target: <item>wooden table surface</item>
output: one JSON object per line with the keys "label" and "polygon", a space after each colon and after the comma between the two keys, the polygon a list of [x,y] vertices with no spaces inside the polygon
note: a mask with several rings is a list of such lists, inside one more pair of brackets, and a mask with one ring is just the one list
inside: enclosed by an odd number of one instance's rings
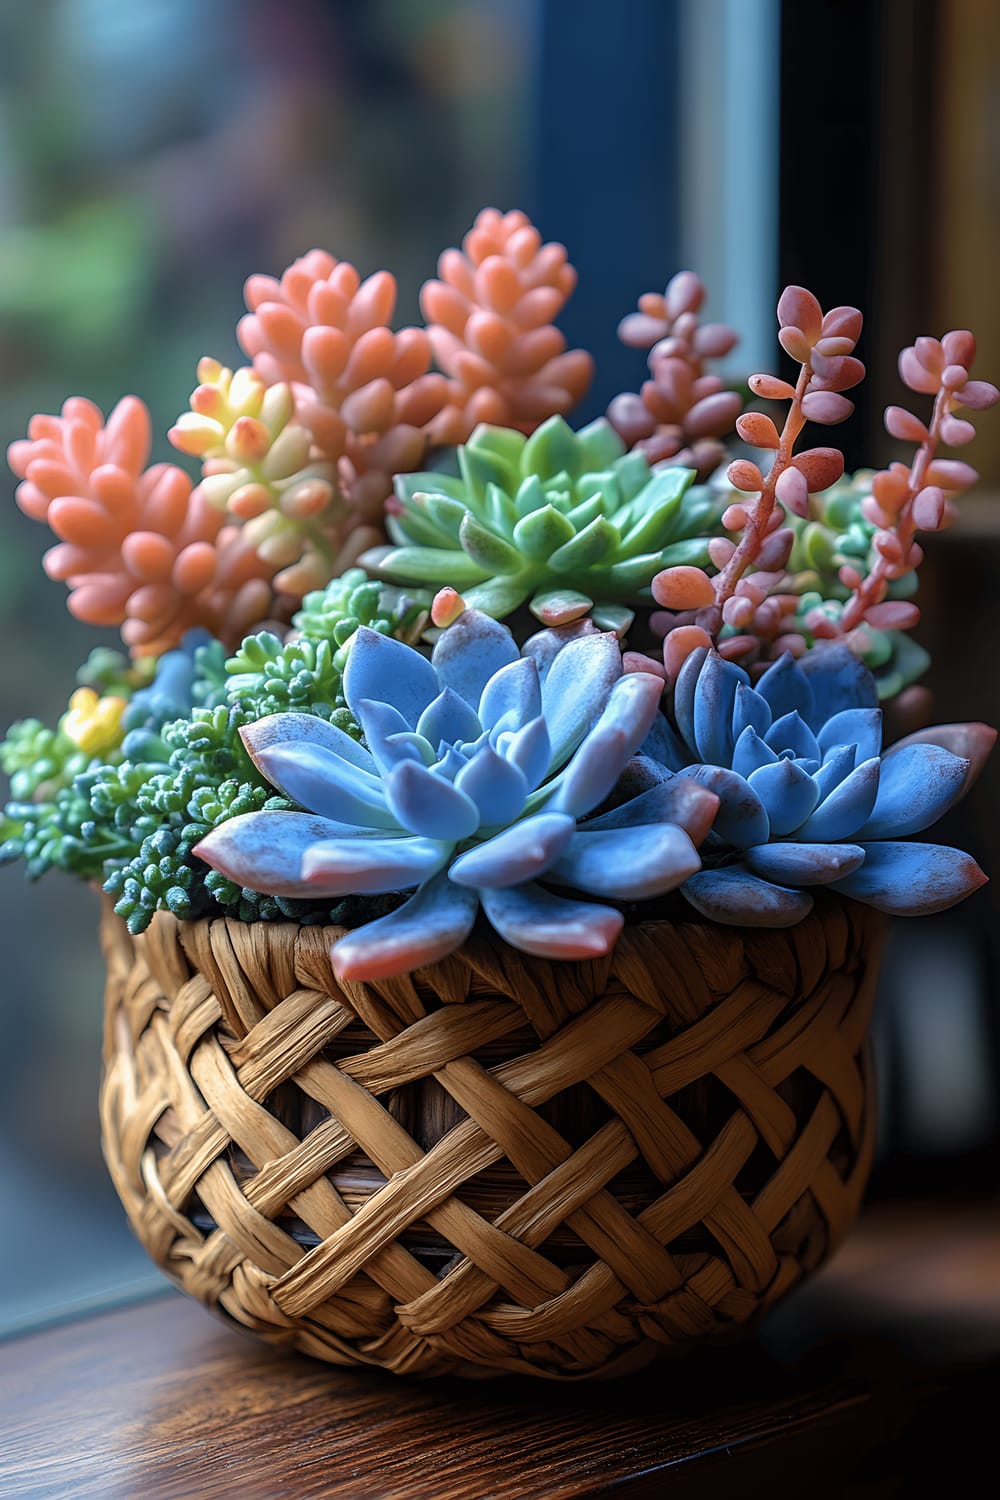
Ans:
{"label": "wooden table surface", "polygon": [[260,1345],[172,1291],[150,1301],[20,1337],[0,1347],[0,1496],[22,1499],[207,1500],[303,1500],[327,1496],[387,1500],[566,1500],[577,1496],[644,1497],[863,1497],[915,1494],[918,1480],[962,1493],[994,1439],[979,1415],[1000,1403],[1000,1208],[970,1210],[884,1209],[869,1212],[831,1266],[774,1315],[761,1339],[678,1362],[665,1362],[625,1382],[570,1387],[517,1380],[419,1383],[376,1373],[349,1373]]}

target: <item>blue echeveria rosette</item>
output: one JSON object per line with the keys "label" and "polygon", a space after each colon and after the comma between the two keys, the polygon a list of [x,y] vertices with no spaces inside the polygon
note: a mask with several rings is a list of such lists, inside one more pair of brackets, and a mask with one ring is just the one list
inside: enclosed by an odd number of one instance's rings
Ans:
{"label": "blue echeveria rosette", "polygon": [[618,639],[589,625],[541,631],[520,652],[507,628],[476,610],[467,610],[441,636],[430,659],[403,643],[362,627],[354,638],[344,677],[344,697],[364,733],[364,747],[325,721],[295,713],[273,715],[241,730],[247,749],[264,775],[306,811],[252,813],[227,821],[202,840],[193,852],[237,883],[275,896],[315,898],[414,892],[399,908],[343,936],[331,951],[335,971],[341,979],[380,979],[440,960],[466,941],[481,908],[497,932],[516,949],[550,958],[593,958],[611,950],[625,919],[613,902],[641,902],[675,889],[701,866],[697,848],[720,804],[715,793],[689,778],[638,779],[635,795],[600,812],[659,717],[662,681],[649,673],[623,674]]}
{"label": "blue echeveria rosette", "polygon": [[670,778],[692,779],[720,797],[718,814],[701,850],[704,867],[687,878],[681,893],[703,914],[722,923],[777,927],[792,926],[812,909],[809,887],[823,886],[895,915],[920,915],[947,909],[987,880],[974,859],[958,850],[908,839],[934,822],[969,788],[997,737],[985,724],[952,724],[924,730],[882,751],[882,717],[873,676],[844,645],[832,645],[807,654],[796,663],[788,654],[768,668],[753,685],[746,671],[703,647],[689,656],[678,674],[669,715],[658,719],[643,749]]}

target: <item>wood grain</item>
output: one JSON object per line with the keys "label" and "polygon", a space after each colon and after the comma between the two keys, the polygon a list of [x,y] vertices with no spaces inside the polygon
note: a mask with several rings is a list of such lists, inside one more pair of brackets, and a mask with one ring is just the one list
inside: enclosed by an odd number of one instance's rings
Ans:
{"label": "wood grain", "polygon": [[1000,1214],[945,1218],[897,1214],[867,1219],[831,1267],[783,1311],[765,1346],[760,1343],[657,1367],[641,1376],[604,1385],[566,1387],[512,1379],[483,1385],[450,1379],[422,1382],[372,1372],[346,1372],[264,1346],[226,1327],[188,1300],[170,1293],[160,1299],[14,1340],[0,1350],[0,1496],[29,1500],[209,1500],[236,1495],[243,1500],[564,1500],[585,1495],[627,1500],[724,1494],[829,1497],[906,1494],[916,1473],[926,1478],[939,1465],[952,1484],[974,1468],[973,1395],[994,1403],[1000,1394]]}

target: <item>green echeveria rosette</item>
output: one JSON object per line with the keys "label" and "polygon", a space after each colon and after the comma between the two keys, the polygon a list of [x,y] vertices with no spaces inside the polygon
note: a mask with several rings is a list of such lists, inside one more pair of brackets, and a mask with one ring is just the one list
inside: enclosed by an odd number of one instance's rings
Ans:
{"label": "green echeveria rosette", "polygon": [[399,476],[385,524],[394,544],[370,550],[360,561],[375,573],[396,583],[457,590],[469,606],[501,620],[526,604],[543,624],[560,625],[589,613],[600,627],[623,632],[637,606],[651,603],[650,579],[665,566],[708,563],[708,537],[717,526],[724,506],[717,490],[692,486],[693,472],[675,467],[653,471],[641,453],[627,453],[620,438],[603,418],[575,433],[560,417],[552,417],[527,438],[512,430],[481,425],[457,452],[458,476],[429,472]]}
{"label": "green echeveria rosette", "polygon": [[701,849],[705,867],[682,885],[682,893],[701,913],[721,923],[780,927],[794,924],[812,909],[811,887],[823,886],[891,913],[913,916],[945,909],[976,889],[986,878],[973,859],[956,849],[905,840],[928,827],[964,793],[995,741],[995,732],[982,724],[947,725],[923,731],[882,751],[882,718],[873,677],[845,645],[818,648],[795,663],[788,654],[768,668],[752,687],[748,673],[703,647],[687,658],[676,680],[670,717],[659,721],[645,747],[671,778],[692,779],[720,797],[718,815]]}
{"label": "green echeveria rosette", "polygon": [[440,636],[430,660],[415,649],[362,627],[355,638],[345,674],[346,701],[365,734],[363,746],[324,721],[283,713],[245,727],[242,739],[261,772],[302,811],[257,813],[225,822],[193,851],[234,883],[285,898],[410,895],[403,905],[344,936],[332,950],[334,969],[341,978],[378,979],[440,960],[467,939],[480,908],[498,933],[515,948],[550,958],[594,957],[609,951],[625,919],[615,903],[648,900],[674,888],[700,866],[696,847],[718,806],[714,793],[677,777],[602,810],[660,711],[661,680],[645,672],[624,675],[617,638],[589,624],[539,632],[520,652],[507,628],[470,609]]}

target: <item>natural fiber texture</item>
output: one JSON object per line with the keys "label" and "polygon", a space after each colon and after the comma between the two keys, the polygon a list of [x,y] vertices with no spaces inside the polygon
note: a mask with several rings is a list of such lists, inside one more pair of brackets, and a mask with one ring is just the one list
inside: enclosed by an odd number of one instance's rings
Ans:
{"label": "natural fiber texture", "polygon": [[403,1374],[520,1372],[568,1379],[627,1372],[657,1353],[746,1324],[818,1265],[855,1218],[870,1164],[873,1118],[866,1047],[883,919],[867,908],[826,897],[805,921],[783,932],[658,922],[628,927],[607,960],[555,965],[523,956],[482,931],[455,958],[406,978],[336,986],[327,952],[340,930],[219,920],[185,924],[162,912],[138,940],[108,911],[102,927],[108,967],[106,1062],[102,1110],[106,1160],[134,1228],[154,1260],[185,1290],[265,1337],[340,1364],[375,1364]]}

